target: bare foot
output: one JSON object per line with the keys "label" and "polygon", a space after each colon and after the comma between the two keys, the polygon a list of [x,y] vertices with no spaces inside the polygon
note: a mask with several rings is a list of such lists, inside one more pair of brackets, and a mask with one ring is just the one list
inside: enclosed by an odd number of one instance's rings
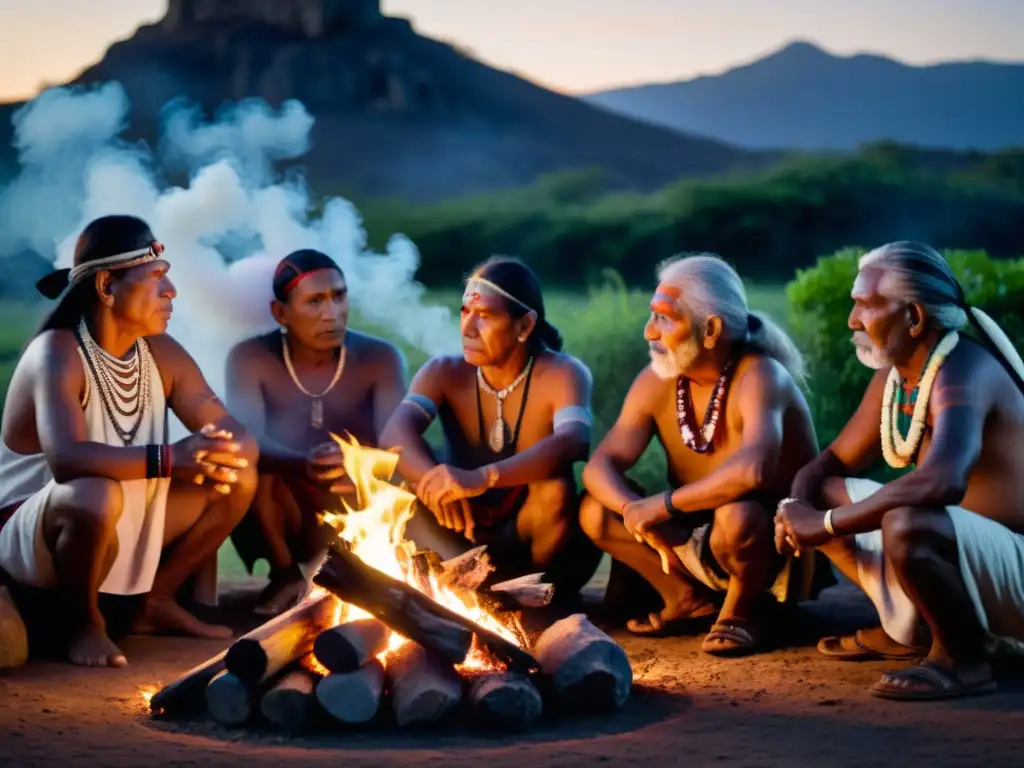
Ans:
{"label": "bare foot", "polygon": [[110,639],[103,628],[89,623],[72,639],[69,645],[69,660],[73,665],[96,667],[100,666],[123,667],[127,664],[127,659],[121,651]]}
{"label": "bare foot", "polygon": [[230,639],[235,635],[229,627],[209,624],[201,621],[171,598],[158,598],[150,597],[146,600],[141,614],[133,626],[133,631],[140,634],[181,633],[198,637],[216,639]]}
{"label": "bare foot", "polygon": [[647,619],[630,619],[626,625],[627,629],[634,634],[654,636],[665,636],[683,633],[690,629],[697,619],[704,618],[715,613],[718,609],[712,602],[691,594],[688,599],[668,605],[659,613],[649,613]]}

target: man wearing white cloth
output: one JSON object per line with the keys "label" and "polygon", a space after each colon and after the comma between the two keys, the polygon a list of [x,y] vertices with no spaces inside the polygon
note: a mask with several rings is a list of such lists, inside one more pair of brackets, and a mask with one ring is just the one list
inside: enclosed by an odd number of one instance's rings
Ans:
{"label": "man wearing white cloth", "polygon": [[[870,690],[882,698],[923,700],[975,694],[996,689],[986,650],[996,641],[1012,646],[1024,640],[1024,423],[1024,363],[1000,327],[979,309],[968,307],[961,287],[941,254],[924,244],[896,241],[864,255],[852,292],[854,305],[849,320],[859,360],[877,370],[855,415],[833,443],[795,477],[793,497],[780,503],[776,519],[776,545],[781,550],[818,548],[869,596],[879,613],[881,628],[842,638],[824,638],[818,648],[824,655],[841,659],[887,658],[924,659],[911,668],[885,674]],[[885,485],[853,477],[881,457],[893,468],[910,470]]]}
{"label": "man wearing white cloth", "polygon": [[[92,221],[77,240],[73,268],[57,271],[39,281],[39,291],[60,301],[24,351],[13,376],[4,408],[0,452],[0,571],[11,584],[58,592],[63,599],[60,617],[68,620],[68,656],[73,663],[92,666],[123,666],[126,658],[110,639],[99,606],[99,594],[146,595],[133,628],[139,632],[176,631],[204,637],[230,637],[230,629],[203,623],[178,603],[175,594],[195,568],[212,556],[248,508],[256,486],[256,446],[215,396],[192,359],[166,332],[175,291],[161,247],[143,221],[130,216],[109,216]],[[194,434],[173,445],[166,444],[168,406]]]}

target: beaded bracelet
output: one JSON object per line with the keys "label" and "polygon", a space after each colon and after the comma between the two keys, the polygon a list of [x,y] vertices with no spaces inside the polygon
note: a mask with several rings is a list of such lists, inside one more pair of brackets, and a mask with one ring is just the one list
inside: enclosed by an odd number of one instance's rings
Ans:
{"label": "beaded bracelet", "polygon": [[163,478],[169,478],[171,475],[171,469],[172,465],[171,458],[170,446],[163,444],[150,444],[146,446],[147,451],[146,456],[146,479]]}

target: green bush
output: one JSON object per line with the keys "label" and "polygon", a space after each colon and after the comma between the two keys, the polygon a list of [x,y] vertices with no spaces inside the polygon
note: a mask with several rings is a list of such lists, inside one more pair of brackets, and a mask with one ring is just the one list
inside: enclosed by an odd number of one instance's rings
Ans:
{"label": "green bush", "polygon": [[[865,248],[850,247],[818,260],[815,267],[799,271],[786,290],[790,313],[789,324],[795,339],[807,357],[810,389],[809,398],[822,448],[833,439],[849,419],[860,401],[872,373],[857,360],[850,342],[851,333],[847,324],[852,305],[850,293],[857,271],[857,263]],[[1019,350],[1024,346],[1024,321],[1018,308],[1024,298],[1024,260],[995,260],[983,251],[945,251],[945,256],[962,284],[969,303],[987,312],[1006,332]]]}

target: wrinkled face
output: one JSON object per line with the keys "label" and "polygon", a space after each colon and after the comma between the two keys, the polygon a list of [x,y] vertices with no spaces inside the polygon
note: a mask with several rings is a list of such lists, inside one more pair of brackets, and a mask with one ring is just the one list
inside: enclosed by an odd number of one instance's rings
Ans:
{"label": "wrinkled face", "polygon": [[867,367],[877,370],[893,365],[904,356],[906,346],[911,340],[908,332],[911,326],[907,302],[892,297],[891,274],[879,267],[866,267],[858,273],[851,294],[854,304],[847,324],[854,333],[852,340],[859,361]]}
{"label": "wrinkled face", "polygon": [[316,351],[329,351],[337,349],[344,343],[350,309],[347,285],[340,273],[333,269],[320,269],[309,272],[301,278],[288,295],[286,302],[273,301],[272,311],[279,324],[286,328],[290,339]]}
{"label": "wrinkled face", "polygon": [[659,284],[650,302],[651,316],[645,328],[645,337],[649,344],[652,370],[662,379],[673,379],[685,373],[695,362],[701,353],[701,347],[695,327],[680,307],[681,293],[678,288],[664,284]]}
{"label": "wrinkled face", "polygon": [[168,275],[170,264],[161,258],[116,273],[101,271],[96,278],[101,303],[109,308],[119,328],[123,328],[125,332],[142,336],[158,335],[166,332],[172,312],[172,302],[176,295],[176,290]]}
{"label": "wrinkled face", "polygon": [[530,313],[515,321],[509,313],[504,299],[494,293],[470,287],[464,294],[461,310],[461,333],[465,362],[478,367],[499,364],[510,357],[517,347],[524,346],[533,321]]}

